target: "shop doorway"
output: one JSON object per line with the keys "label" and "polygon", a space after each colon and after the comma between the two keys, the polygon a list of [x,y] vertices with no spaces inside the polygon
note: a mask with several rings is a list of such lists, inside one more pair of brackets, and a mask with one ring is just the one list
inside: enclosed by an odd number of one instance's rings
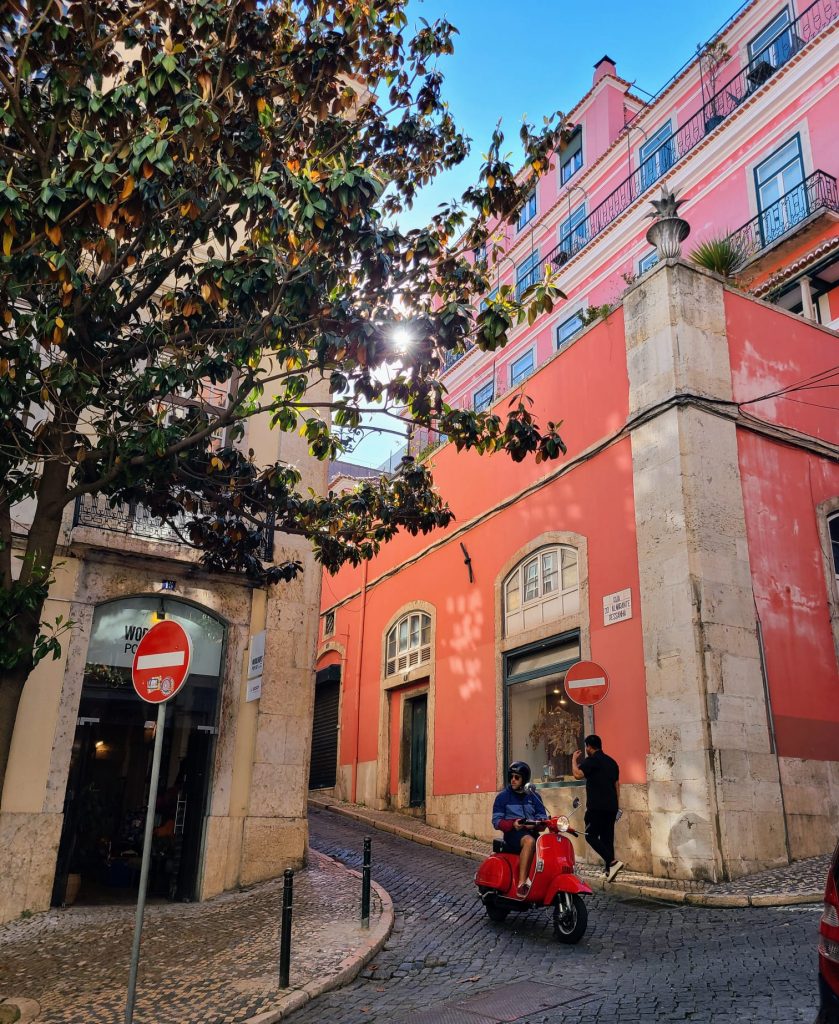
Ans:
{"label": "shop doorway", "polygon": [[[155,814],[148,896],[180,900],[197,899],[219,704],[218,700],[225,635],[224,623],[197,606],[156,595],[112,601],[95,609],[65,797],[64,816],[53,895],[54,904],[133,901],[137,893],[146,809],[150,804]],[[136,697],[129,673],[136,645],[149,628],[164,617],[179,621],[191,636],[194,654],[190,677],[167,706],[158,792],[149,800],[150,772],[157,710]]]}
{"label": "shop doorway", "polygon": [[310,760],[309,789],[322,789],[334,787],[336,783],[339,717],[340,679],[341,670],[339,665],[331,665],[317,672],[314,706],[311,756]]}

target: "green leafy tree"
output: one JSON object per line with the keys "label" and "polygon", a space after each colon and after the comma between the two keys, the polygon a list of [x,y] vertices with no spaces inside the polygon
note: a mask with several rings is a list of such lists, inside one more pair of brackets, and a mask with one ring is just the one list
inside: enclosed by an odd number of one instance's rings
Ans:
{"label": "green leafy tree", "polygon": [[[502,417],[450,409],[439,377],[447,352],[503,347],[511,327],[550,308],[559,293],[548,275],[521,299],[506,288],[476,317],[477,300],[489,292],[492,257],[475,265],[468,254],[489,239],[489,228],[513,219],[567,130],[558,114],[539,131],[523,125],[524,168],[514,172],[496,130],[476,184],[421,230],[400,231],[398,215],[437,173],[462,161],[469,148],[442,100],[438,58],[453,51],[454,28],[444,20],[407,31],[404,0],[275,0],[7,0],[0,15],[0,786],[22,687],[37,660],[60,651],[54,624],[43,621],[60,527],[66,508],[83,494],[139,503],[180,528],[211,571],[239,571],[269,586],[295,577],[300,564],[263,562],[259,554],[265,524],[309,538],[327,570],[369,558],[398,530],[428,531],[452,519],[426,468],[406,459],[396,476],[366,482],[349,495],[317,497],[303,489],[294,465],[257,465],[246,443],[248,418],[266,415],[277,430],[302,432],[317,459],[335,458],[363,427],[362,410],[375,402],[386,413],[445,432],[457,447],[552,459],[565,449],[554,423],[539,426],[522,400]],[[379,372],[396,359],[389,329],[397,319],[409,322],[413,341],[389,375]],[[23,501],[33,510],[26,538],[13,537],[13,511]]]}

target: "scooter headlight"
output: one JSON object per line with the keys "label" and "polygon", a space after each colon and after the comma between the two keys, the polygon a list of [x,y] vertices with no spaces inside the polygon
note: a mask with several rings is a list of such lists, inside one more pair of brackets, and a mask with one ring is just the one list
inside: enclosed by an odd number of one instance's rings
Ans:
{"label": "scooter headlight", "polygon": [[567,831],[570,827],[570,821],[568,817],[564,815],[557,816],[557,827],[559,831]]}

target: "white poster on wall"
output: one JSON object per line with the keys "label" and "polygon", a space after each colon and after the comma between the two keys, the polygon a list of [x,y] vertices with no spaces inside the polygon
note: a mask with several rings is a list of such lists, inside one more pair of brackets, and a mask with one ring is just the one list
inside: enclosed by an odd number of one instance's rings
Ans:
{"label": "white poster on wall", "polygon": [[603,597],[604,626],[632,618],[632,609],[631,588],[626,589]]}
{"label": "white poster on wall", "polygon": [[246,702],[250,702],[258,699],[261,697],[262,687],[262,676],[255,678],[251,678],[247,680]]}

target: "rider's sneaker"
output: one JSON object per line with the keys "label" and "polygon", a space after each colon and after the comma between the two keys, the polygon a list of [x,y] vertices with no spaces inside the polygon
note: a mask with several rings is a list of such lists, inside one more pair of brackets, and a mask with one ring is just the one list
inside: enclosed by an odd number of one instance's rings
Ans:
{"label": "rider's sneaker", "polygon": [[611,883],[618,873],[624,866],[623,862],[617,860],[612,864],[611,864],[608,870],[607,879]]}
{"label": "rider's sneaker", "polygon": [[517,886],[517,894],[519,898],[525,898],[529,892],[531,887],[530,881],[526,881]]}

